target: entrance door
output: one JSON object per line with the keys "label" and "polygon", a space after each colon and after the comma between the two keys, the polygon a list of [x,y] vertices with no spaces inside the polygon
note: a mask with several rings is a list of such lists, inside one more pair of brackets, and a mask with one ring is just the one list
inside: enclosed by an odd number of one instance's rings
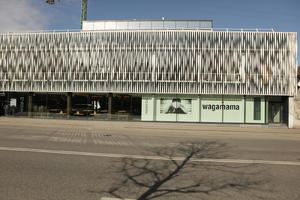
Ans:
{"label": "entrance door", "polygon": [[283,112],[283,105],[282,103],[274,102],[270,102],[269,107],[269,123],[283,123],[283,116],[282,118]]}

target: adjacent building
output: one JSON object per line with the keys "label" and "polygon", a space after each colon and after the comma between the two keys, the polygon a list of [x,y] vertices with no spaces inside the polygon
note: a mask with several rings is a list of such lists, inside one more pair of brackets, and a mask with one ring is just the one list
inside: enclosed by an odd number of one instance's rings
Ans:
{"label": "adjacent building", "polygon": [[10,115],[49,116],[67,117],[71,115],[89,115],[93,119],[190,122],[211,123],[267,124],[271,123],[288,124],[292,128],[291,107],[293,99],[297,94],[297,34],[293,32],[277,32],[273,30],[221,29],[213,29],[211,20],[123,20],[121,21],[87,21],[83,23],[83,30],[75,32],[4,33],[0,35],[0,85],[2,113]]}

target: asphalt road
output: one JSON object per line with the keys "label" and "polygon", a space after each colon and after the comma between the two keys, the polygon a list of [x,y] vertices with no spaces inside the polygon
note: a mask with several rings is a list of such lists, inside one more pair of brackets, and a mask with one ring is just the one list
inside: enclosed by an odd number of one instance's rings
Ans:
{"label": "asphalt road", "polygon": [[[223,163],[238,166],[244,163],[255,163],[255,169],[259,178],[265,180],[264,184],[258,187],[262,189],[243,193],[239,191],[235,193],[229,191],[227,196],[214,193],[203,196],[184,196],[184,199],[199,199],[205,197],[204,199],[255,199],[257,195],[263,199],[278,199],[295,200],[300,199],[300,129],[270,128],[258,126],[225,126],[190,124],[160,123],[89,121],[59,120],[51,120],[16,118],[0,118],[0,199],[7,200],[44,200],[53,199],[58,200],[69,199],[99,200],[109,194],[101,192],[120,179],[120,175],[114,171],[122,164],[122,159],[132,156],[139,159],[144,158],[151,160],[155,159],[153,150],[165,147],[177,147],[181,142],[194,141],[216,141],[227,144],[225,160],[215,159],[210,163]],[[165,196],[159,199],[183,199],[183,196],[177,195],[169,197]],[[131,193],[134,188],[128,188],[128,198],[136,198]],[[199,175],[200,171],[195,170],[189,174]],[[177,180],[173,187],[182,183]],[[161,163],[166,161],[157,159],[156,162]],[[184,177],[181,181],[187,181]]]}

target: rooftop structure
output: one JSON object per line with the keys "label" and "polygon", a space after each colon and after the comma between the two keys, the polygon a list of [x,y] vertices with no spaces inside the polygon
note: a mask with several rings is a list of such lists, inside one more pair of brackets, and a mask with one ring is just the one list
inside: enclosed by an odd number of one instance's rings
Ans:
{"label": "rooftop structure", "polygon": [[211,20],[102,20],[98,21],[83,21],[83,25],[82,30],[86,30],[84,31],[91,30],[190,30],[211,29],[213,26],[213,21]]}

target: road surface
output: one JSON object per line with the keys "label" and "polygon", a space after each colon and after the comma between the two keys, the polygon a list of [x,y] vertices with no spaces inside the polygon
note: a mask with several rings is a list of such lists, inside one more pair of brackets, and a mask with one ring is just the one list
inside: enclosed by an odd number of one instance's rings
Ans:
{"label": "road surface", "polygon": [[[129,122],[95,121],[63,120],[54,120],[19,118],[9,118],[1,117],[0,125],[0,199],[10,200],[38,200],[47,199],[98,200],[108,195],[101,192],[120,177],[114,172],[124,158],[147,159],[164,163],[163,159],[155,157],[153,150],[168,146],[175,147],[183,142],[192,141],[215,141],[225,143],[231,148],[226,151],[230,156],[223,159],[208,160],[213,163],[222,163],[237,164],[254,163],[263,169],[262,177],[266,178],[266,183],[262,186],[263,192],[257,192],[264,199],[284,199],[293,200],[300,199],[300,129],[270,128],[258,126],[218,125],[207,125],[184,123],[163,123]],[[252,199],[251,194],[243,196],[232,196],[227,199]],[[225,197],[209,196],[205,199],[226,199]],[[179,196],[173,197],[163,197],[159,199],[183,199]],[[195,195],[184,199],[196,199]],[[135,198],[128,193],[128,198]]]}

